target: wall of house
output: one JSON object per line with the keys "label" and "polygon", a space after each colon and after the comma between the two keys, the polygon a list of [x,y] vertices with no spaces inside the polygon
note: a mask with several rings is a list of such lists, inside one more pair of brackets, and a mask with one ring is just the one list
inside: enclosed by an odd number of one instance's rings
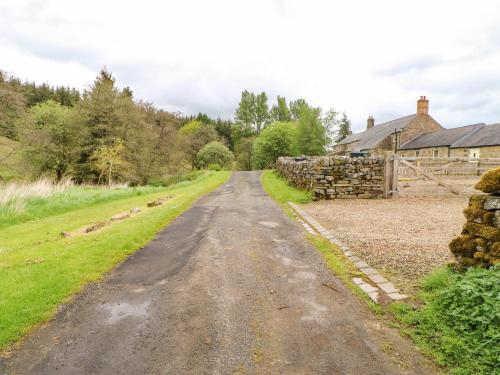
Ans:
{"label": "wall of house", "polygon": [[423,134],[438,131],[443,129],[443,127],[433,119],[430,115],[426,114],[419,114],[416,118],[411,121],[406,128],[401,131],[399,146],[405,144],[405,143],[421,134]]}
{"label": "wall of house", "polygon": [[[472,147],[475,149],[479,149],[479,158],[500,158],[500,145],[496,146],[490,146],[476,147]],[[472,148],[451,148],[451,157],[469,157],[469,150]]]}
{"label": "wall of house", "polygon": [[324,199],[338,199],[383,198],[384,180],[384,158],[378,157],[364,157],[356,158],[327,156],[325,157],[280,157],[277,161],[275,170],[291,184],[301,189],[309,190],[313,192],[315,200]]}
{"label": "wall of house", "polygon": [[[434,150],[438,149],[438,153],[437,157],[444,158],[448,157],[449,156],[448,152],[449,148],[447,147],[433,147],[429,148],[424,148],[418,149],[419,153],[419,157],[433,157]],[[396,153],[397,156],[403,157],[416,157],[416,151],[418,150],[398,150]]]}

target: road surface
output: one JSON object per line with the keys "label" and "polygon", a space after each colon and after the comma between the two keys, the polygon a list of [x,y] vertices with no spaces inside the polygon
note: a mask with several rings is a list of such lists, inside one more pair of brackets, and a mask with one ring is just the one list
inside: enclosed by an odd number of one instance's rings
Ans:
{"label": "road surface", "polygon": [[282,210],[261,188],[258,172],[235,172],[229,181],[213,193],[203,198],[166,228],[148,245],[134,254],[107,276],[104,282],[92,284],[70,304],[62,308],[54,320],[36,331],[8,358],[0,362],[0,374],[305,374],[429,374],[435,372],[406,340],[380,323],[368,309],[326,267],[321,256],[308,241],[303,227],[284,214]]}

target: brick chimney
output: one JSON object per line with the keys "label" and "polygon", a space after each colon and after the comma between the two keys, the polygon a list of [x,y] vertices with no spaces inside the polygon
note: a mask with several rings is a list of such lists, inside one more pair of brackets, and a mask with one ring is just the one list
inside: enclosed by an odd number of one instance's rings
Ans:
{"label": "brick chimney", "polygon": [[417,114],[428,114],[429,110],[429,100],[424,96],[420,96],[420,98],[417,102]]}
{"label": "brick chimney", "polygon": [[373,128],[374,126],[374,121],[375,121],[373,117],[374,116],[369,116],[369,118],[367,120],[367,129]]}

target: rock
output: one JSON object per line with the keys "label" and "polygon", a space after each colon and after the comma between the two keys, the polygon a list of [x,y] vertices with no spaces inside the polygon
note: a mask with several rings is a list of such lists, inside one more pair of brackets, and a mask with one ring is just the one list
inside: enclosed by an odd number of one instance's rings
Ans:
{"label": "rock", "polygon": [[130,217],[130,214],[127,212],[124,212],[116,214],[111,217],[111,221],[119,221]]}
{"label": "rock", "polygon": [[464,232],[465,232],[474,236],[480,237],[489,240],[496,241],[500,241],[500,228],[492,227],[487,225],[474,223],[472,222],[467,222],[464,226]]}
{"label": "rock", "polygon": [[485,199],[485,201],[483,207],[486,210],[500,210],[500,196],[490,196]]}
{"label": "rock", "polygon": [[154,207],[158,206],[163,205],[164,201],[161,199],[157,199],[159,200],[152,201],[147,203],[147,207]]}
{"label": "rock", "polygon": [[93,232],[98,230],[106,225],[106,222],[102,221],[100,222],[98,222],[91,225],[86,228],[85,228],[84,232],[87,233]]}
{"label": "rock", "polygon": [[62,237],[67,238],[71,237],[71,234],[68,232],[62,231],[61,234]]}
{"label": "rock", "polygon": [[132,208],[130,211],[131,214],[135,214],[141,212],[141,209],[136,207],[137,208]]}

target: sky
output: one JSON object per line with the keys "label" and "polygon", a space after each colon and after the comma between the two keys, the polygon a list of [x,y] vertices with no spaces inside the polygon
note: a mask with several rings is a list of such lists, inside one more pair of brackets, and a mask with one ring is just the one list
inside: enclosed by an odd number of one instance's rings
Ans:
{"label": "sky", "polygon": [[495,0],[457,1],[439,0],[396,1],[382,0],[323,1],[317,0],[166,0],[160,1],[48,0],[44,1],[0,0],[0,69],[23,79],[86,89],[103,67],[112,72],[119,86],[131,86],[135,96],[167,110],[193,114],[203,112],[214,117],[232,118],[242,91],[267,92],[272,105],[278,94],[289,99],[303,98],[313,105],[347,112],[355,131],[365,129],[367,116],[373,115],[377,123],[415,113],[417,99],[423,94],[430,100],[430,114],[442,125],[448,128],[481,122],[490,123],[500,122],[500,3]]}

